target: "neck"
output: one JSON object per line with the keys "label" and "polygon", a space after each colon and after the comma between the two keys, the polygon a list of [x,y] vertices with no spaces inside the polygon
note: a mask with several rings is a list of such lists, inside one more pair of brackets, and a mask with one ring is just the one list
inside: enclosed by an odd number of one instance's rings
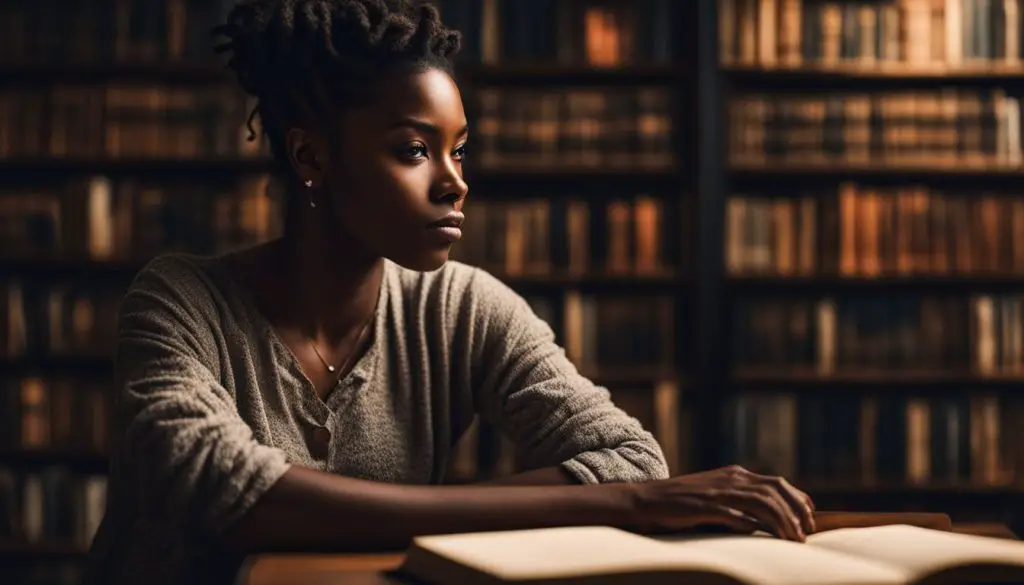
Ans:
{"label": "neck", "polygon": [[351,334],[358,334],[375,313],[384,270],[383,258],[352,253],[359,248],[354,243],[326,237],[321,230],[309,229],[285,236],[279,243],[276,264],[281,267],[280,274],[289,313],[293,315],[292,323],[310,338],[334,345]]}

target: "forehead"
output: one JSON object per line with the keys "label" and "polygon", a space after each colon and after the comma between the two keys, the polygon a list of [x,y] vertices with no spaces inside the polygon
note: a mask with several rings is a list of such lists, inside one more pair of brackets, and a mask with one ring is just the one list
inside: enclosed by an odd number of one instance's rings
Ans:
{"label": "forehead", "polygon": [[462,128],[466,122],[461,96],[455,81],[445,72],[438,69],[431,69],[422,72],[394,74],[385,77],[378,82],[367,111],[362,112],[363,116],[367,114],[377,121],[390,124],[399,119],[410,117],[420,118],[443,127]]}

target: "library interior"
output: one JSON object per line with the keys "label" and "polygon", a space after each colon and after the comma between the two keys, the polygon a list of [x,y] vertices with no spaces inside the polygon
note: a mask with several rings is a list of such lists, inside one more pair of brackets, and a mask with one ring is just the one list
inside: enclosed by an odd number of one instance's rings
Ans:
{"label": "library interior", "polygon": [[[570,361],[658,440],[672,476],[735,464],[757,473],[781,476],[811,496],[819,510],[943,513],[957,523],[1000,527],[1024,537],[1024,433],[1024,323],[1024,163],[1020,101],[1024,88],[1024,0],[434,0],[445,24],[462,33],[455,71],[469,124],[465,237],[451,248],[451,260],[482,268],[512,288],[550,328]],[[283,232],[283,193],[265,136],[249,134],[253,100],[240,89],[209,33],[235,5],[235,0],[4,0],[0,16],[0,583],[76,585],[107,504],[118,392],[113,378],[120,302],[139,271],[153,258],[169,252],[216,255],[270,241]],[[467,485],[523,470],[515,445],[494,426],[476,419],[453,447],[443,482]]]}

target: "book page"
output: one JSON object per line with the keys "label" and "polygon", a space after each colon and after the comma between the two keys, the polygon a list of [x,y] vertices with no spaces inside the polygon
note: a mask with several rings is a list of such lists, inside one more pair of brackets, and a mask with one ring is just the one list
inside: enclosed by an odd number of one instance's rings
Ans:
{"label": "book page", "polygon": [[906,584],[910,573],[901,568],[878,564],[873,561],[785,540],[764,533],[753,536],[732,535],[684,537],[662,542],[679,553],[706,555],[720,561],[738,574],[747,582],[759,585],[833,585]]}
{"label": "book page", "polygon": [[564,528],[421,537],[413,545],[507,582],[589,577],[621,573],[713,573],[729,577],[737,583],[756,585],[903,585],[906,576],[903,571],[837,553],[771,537],[751,536],[706,536],[681,539],[654,539],[607,527],[572,527]]}
{"label": "book page", "polygon": [[813,547],[846,553],[908,570],[912,580],[919,580],[930,574],[955,566],[984,564],[1003,565],[1019,568],[1020,574],[1024,576],[1024,542],[954,533],[903,525],[865,528],[839,529],[814,535],[808,538],[808,544]]}

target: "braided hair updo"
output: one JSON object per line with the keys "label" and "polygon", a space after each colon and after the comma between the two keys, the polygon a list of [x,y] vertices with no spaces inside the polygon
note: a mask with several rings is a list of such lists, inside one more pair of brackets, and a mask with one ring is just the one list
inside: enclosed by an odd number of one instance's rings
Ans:
{"label": "braided hair updo", "polygon": [[385,73],[401,70],[413,72],[436,68],[452,73],[452,60],[460,45],[460,33],[443,27],[437,8],[423,0],[242,0],[230,11],[225,24],[213,28],[213,33],[227,38],[227,42],[217,46],[217,53],[230,52],[229,66],[235,73],[242,88],[257,100],[249,119],[250,140],[257,138],[253,123],[257,116],[281,171],[289,167],[284,135],[293,125],[327,120],[332,111],[361,103],[373,81]]}

